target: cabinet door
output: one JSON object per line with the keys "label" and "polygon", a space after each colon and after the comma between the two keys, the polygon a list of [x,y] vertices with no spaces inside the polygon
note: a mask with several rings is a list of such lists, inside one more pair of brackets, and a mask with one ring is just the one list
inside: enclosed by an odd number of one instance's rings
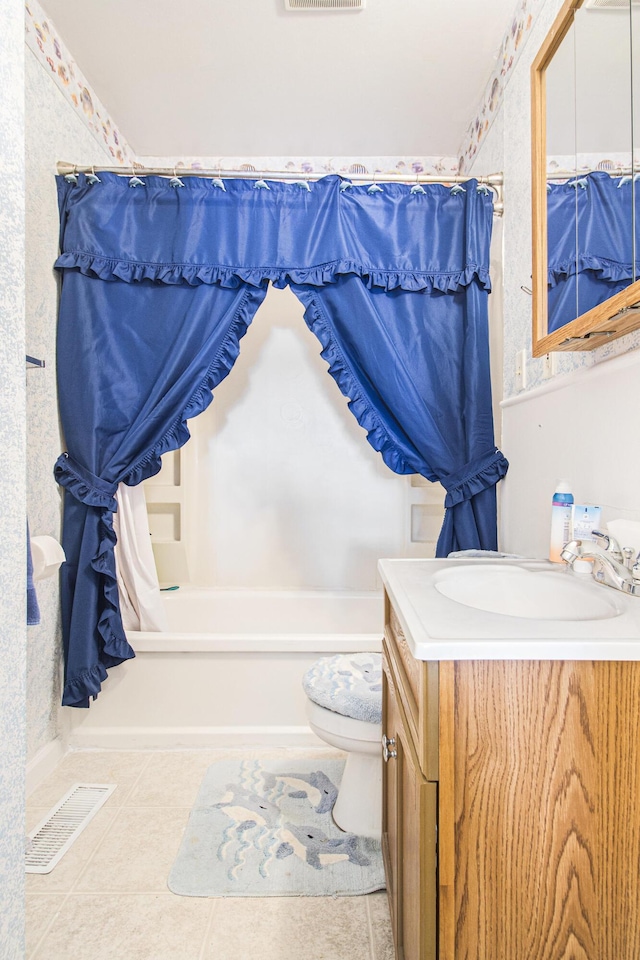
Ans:
{"label": "cabinet door", "polygon": [[[398,804],[397,756],[388,758],[383,764],[383,802],[382,843],[387,891],[394,935],[394,943],[398,942],[397,930],[398,922],[398,834],[399,815]],[[399,722],[397,703],[389,677],[387,660],[383,657],[383,716],[382,720],[383,738],[383,751],[386,737],[389,742],[387,749],[397,754],[397,733]]]}
{"label": "cabinet door", "polygon": [[439,662],[418,660],[412,655],[405,630],[395,608],[385,593],[385,646],[390,669],[396,680],[396,690],[405,721],[405,728],[413,743],[423,773],[428,780],[437,781],[439,777]]}
{"label": "cabinet door", "polygon": [[397,960],[436,960],[436,832],[437,784],[425,780],[420,770],[415,749],[407,730],[406,723],[396,690],[393,676],[385,659],[383,679],[383,731],[387,739],[387,758],[383,775],[383,843],[386,855],[387,880]]}

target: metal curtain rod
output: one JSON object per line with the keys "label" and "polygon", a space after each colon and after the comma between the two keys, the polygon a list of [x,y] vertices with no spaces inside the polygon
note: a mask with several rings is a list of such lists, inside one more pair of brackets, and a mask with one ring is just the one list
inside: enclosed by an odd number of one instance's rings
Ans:
{"label": "metal curtain rod", "polygon": [[[57,161],[57,171],[59,175],[68,176],[78,173],[95,174],[101,172],[115,173],[124,176],[136,176],[155,175],[167,177],[184,177],[193,176],[219,178],[237,178],[294,181],[314,181],[330,174],[324,173],[242,169],[196,169],[177,167],[146,167],[136,163],[128,167],[118,166],[92,166],[78,165],[63,161]],[[493,209],[494,215],[503,216],[502,186],[503,182],[503,173],[498,173],[477,177],[462,175],[441,176],[430,174],[416,174],[411,176],[398,173],[387,173],[373,174],[357,172],[358,173],[338,174],[347,180],[372,183],[387,182],[412,183],[429,183],[446,185],[466,183],[469,179],[476,179],[479,184],[488,186],[494,191],[496,198]]]}
{"label": "metal curtain rod", "polygon": [[547,173],[546,177],[547,181],[579,179],[587,176],[592,173],[604,173],[613,178],[628,176],[629,178],[633,174],[637,175],[640,170],[640,165],[636,165],[632,170],[631,166],[614,170],[604,170],[597,168],[585,169],[570,171],[561,170]]}

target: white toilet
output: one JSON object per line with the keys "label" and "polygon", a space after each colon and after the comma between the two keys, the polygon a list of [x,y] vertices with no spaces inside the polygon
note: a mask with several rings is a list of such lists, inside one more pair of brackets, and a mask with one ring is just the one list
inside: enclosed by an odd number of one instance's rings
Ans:
{"label": "white toilet", "polygon": [[381,654],[367,653],[321,658],[305,674],[303,685],[308,698],[307,709],[310,727],[319,737],[331,745],[348,753],[347,759],[332,816],[338,827],[349,833],[380,839],[382,811],[381,702]]}

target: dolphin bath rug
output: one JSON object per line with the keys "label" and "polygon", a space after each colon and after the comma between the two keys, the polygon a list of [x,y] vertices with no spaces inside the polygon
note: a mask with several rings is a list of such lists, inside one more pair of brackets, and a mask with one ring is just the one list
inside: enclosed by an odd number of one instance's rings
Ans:
{"label": "dolphin bath rug", "polygon": [[331,817],[345,761],[324,759],[319,761],[226,761],[213,764],[207,771],[188,822],[177,858],[171,870],[168,882],[170,890],[178,895],[206,897],[329,896],[348,896],[365,894],[384,888],[385,883],[380,841],[341,832]]}

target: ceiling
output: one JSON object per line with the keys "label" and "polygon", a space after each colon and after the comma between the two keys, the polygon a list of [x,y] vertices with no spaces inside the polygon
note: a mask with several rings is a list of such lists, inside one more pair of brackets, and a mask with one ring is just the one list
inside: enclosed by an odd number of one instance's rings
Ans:
{"label": "ceiling", "polygon": [[509,0],[368,0],[365,11],[285,12],[283,0],[44,0],[45,9],[91,86],[138,155],[224,157],[267,156],[455,156],[488,81],[516,3]]}

